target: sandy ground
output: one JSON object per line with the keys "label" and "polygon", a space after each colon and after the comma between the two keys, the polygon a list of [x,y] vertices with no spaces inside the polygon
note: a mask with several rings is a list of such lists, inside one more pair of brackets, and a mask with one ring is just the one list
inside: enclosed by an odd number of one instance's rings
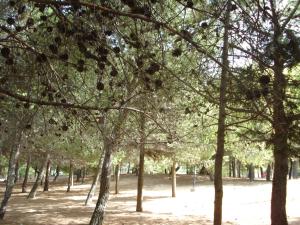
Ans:
{"label": "sandy ground", "polygon": [[[145,178],[143,213],[139,213],[135,212],[136,189],[137,177],[130,175],[122,175],[120,185],[120,194],[117,195],[113,194],[113,184],[105,219],[105,225],[148,225],[153,224],[176,225],[193,225],[195,224],[208,225],[212,224],[214,192],[213,184],[205,178],[198,179],[196,187],[192,192],[192,177],[185,175],[178,176],[177,198],[171,198],[171,182],[168,177],[163,175],[147,176]],[[84,201],[90,185],[86,181],[86,184],[75,184],[71,192],[66,194],[66,182],[63,178],[55,185],[50,186],[50,192],[42,192],[41,187],[36,199],[31,200],[27,200],[25,194],[20,193],[20,185],[15,188],[13,196],[10,201],[7,213],[5,219],[0,224],[11,225],[88,225],[95,204],[88,206],[84,206]],[[224,224],[259,225],[269,225],[271,183],[264,181],[256,181],[252,183],[242,180],[225,180],[224,187],[223,218]],[[299,209],[300,203],[300,180],[290,180],[288,184],[287,209],[289,222],[292,225],[300,225],[300,213]],[[4,188],[3,184],[0,184],[1,197]]]}

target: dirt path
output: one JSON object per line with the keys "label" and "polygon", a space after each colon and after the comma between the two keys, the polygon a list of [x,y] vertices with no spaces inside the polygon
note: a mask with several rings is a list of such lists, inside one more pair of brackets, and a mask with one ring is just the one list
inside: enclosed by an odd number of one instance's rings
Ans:
{"label": "dirt path", "polygon": [[[120,189],[121,193],[118,195],[111,194],[105,221],[105,225],[150,225],[154,224],[175,225],[182,225],[195,224],[208,225],[212,224],[213,212],[214,189],[212,183],[204,178],[198,181],[195,191],[191,191],[192,185],[192,181],[190,176],[178,176],[177,198],[171,198],[171,183],[167,176],[160,175],[150,176],[146,176],[145,183],[143,213],[135,213],[135,206],[136,186],[137,178],[131,175],[125,175],[121,177]],[[39,192],[36,199],[31,200],[27,200],[25,195],[20,193],[20,188],[18,185],[10,202],[7,214],[2,224],[7,225],[68,225],[87,225],[94,209],[94,204],[87,207],[83,206],[90,184],[76,184],[70,193],[66,193],[66,181],[60,181],[59,183],[51,187],[49,192]],[[259,225],[269,225],[271,182],[259,181],[250,184],[249,182],[240,180],[230,181],[225,180],[224,191],[224,224]],[[300,225],[300,215],[299,211],[300,199],[299,191],[300,189],[300,180],[293,180],[288,183],[287,207],[290,225]],[[3,185],[1,183],[0,190],[3,191]]]}

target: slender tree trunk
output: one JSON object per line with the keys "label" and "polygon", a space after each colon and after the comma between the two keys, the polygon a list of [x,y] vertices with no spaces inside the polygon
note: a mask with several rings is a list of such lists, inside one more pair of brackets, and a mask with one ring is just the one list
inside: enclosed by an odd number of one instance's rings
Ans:
{"label": "slender tree trunk", "polygon": [[127,171],[127,174],[131,173],[130,172],[131,165],[129,161]]}
{"label": "slender tree trunk", "polygon": [[72,186],[73,188],[73,181],[74,183],[73,174],[73,164],[72,160],[70,160],[69,173],[68,183],[67,192],[70,192],[71,188]]}
{"label": "slender tree trunk", "polygon": [[228,165],[228,176],[231,177],[232,177],[232,164],[231,159],[232,161],[231,157],[230,157]]}
{"label": "slender tree trunk", "polygon": [[293,179],[297,179],[298,177],[298,172],[299,164],[299,160],[298,159],[294,161],[293,164],[293,168],[292,172],[293,170],[292,175]]}
{"label": "slender tree trunk", "polygon": [[236,163],[237,163],[237,177],[240,178],[241,178],[241,163],[238,159]]}
{"label": "slender tree trunk", "polygon": [[14,183],[16,184],[19,180],[19,160],[16,161],[15,170],[15,179]]}
{"label": "slender tree trunk", "polygon": [[59,176],[60,170],[60,163],[59,163],[56,168],[56,174],[53,180],[53,182],[55,182]]}
{"label": "slender tree trunk", "polygon": [[138,212],[142,212],[143,210],[142,204],[143,200],[143,194],[144,176],[144,166],[145,148],[145,115],[143,114],[141,114],[140,127],[140,144],[139,148],[140,152],[139,161],[139,172],[138,177],[137,194],[137,198],[136,211]]}
{"label": "slender tree trunk", "polygon": [[292,177],[293,164],[293,160],[291,159],[290,160],[289,176],[289,179],[293,178]]}
{"label": "slender tree trunk", "polygon": [[113,144],[111,140],[106,139],[104,145],[105,156],[104,157],[102,169],[101,174],[100,186],[100,190],[98,200],[94,211],[89,225],[102,225],[104,217],[104,214],[107,203],[109,196],[110,181],[111,173],[111,160],[113,148]]}
{"label": "slender tree trunk", "polygon": [[224,154],[225,136],[226,101],[226,95],[228,71],[229,63],[228,59],[229,37],[229,24],[230,20],[231,0],[229,0],[227,4],[226,15],[225,14],[224,25],[223,47],[222,58],[222,63],[223,65],[221,75],[221,80],[219,94],[219,111],[218,120],[217,143],[217,147],[215,161],[215,172],[214,185],[215,191],[214,212],[214,225],[222,225],[222,209],[223,191],[222,170],[223,158]]}
{"label": "slender tree trunk", "polygon": [[76,170],[76,182],[80,182],[81,174],[82,174],[82,170],[81,169],[77,169],[79,170]]}
{"label": "slender tree trunk", "polygon": [[27,186],[29,174],[30,165],[31,161],[31,157],[29,152],[27,160],[25,173],[24,178],[22,185],[22,193],[26,193],[27,191]]}
{"label": "slender tree trunk", "polygon": [[86,167],[83,167],[82,169],[81,182],[83,184],[85,180],[86,172]]}
{"label": "slender tree trunk", "polygon": [[9,199],[10,199],[15,183],[15,178],[16,174],[15,173],[16,161],[18,160],[19,154],[22,131],[19,130],[17,121],[12,128],[10,130],[9,139],[10,137],[8,149],[10,149],[10,155],[8,169],[7,176],[6,187],[0,208],[0,220],[4,219],[4,215],[5,215]]}
{"label": "slender tree trunk", "polygon": [[38,172],[36,180],[28,196],[27,195],[28,200],[30,198],[35,198],[37,191],[39,183],[43,176],[47,166],[47,164],[50,156],[47,152],[46,157],[46,158],[44,162],[41,166],[39,172]]}
{"label": "slender tree trunk", "polygon": [[48,160],[46,168],[45,182],[44,185],[44,191],[48,191],[49,189],[49,178],[50,166],[50,162],[51,164],[50,160]]}
{"label": "slender tree trunk", "polygon": [[118,163],[115,168],[115,194],[119,194],[119,185],[120,171],[120,166]]}
{"label": "slender tree trunk", "polygon": [[232,157],[232,175],[235,179],[236,175],[236,161],[234,157]]}
{"label": "slender tree trunk", "polygon": [[176,197],[176,162],[177,161],[173,160],[172,171],[172,197]]}
{"label": "slender tree trunk", "polygon": [[103,153],[102,153],[99,160],[96,172],[90,189],[85,202],[85,205],[87,205],[92,202],[92,199],[94,195],[97,185],[98,184],[101,172],[102,161],[103,157]]}
{"label": "slender tree trunk", "polygon": [[272,165],[268,164],[266,174],[266,179],[267,181],[271,181],[271,166]]}
{"label": "slender tree trunk", "polygon": [[36,178],[38,174],[38,167],[37,164],[34,168],[35,173],[34,177]]}

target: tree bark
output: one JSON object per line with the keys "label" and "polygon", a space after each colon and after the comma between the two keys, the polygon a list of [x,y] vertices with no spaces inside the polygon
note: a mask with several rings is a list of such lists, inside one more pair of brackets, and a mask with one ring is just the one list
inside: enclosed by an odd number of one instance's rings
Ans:
{"label": "tree bark", "polygon": [[293,164],[293,160],[291,159],[290,160],[289,176],[289,179],[293,178],[292,177]]}
{"label": "tree bark", "polygon": [[226,95],[228,71],[229,63],[228,59],[229,37],[229,27],[231,4],[231,0],[228,0],[227,7],[225,15],[224,24],[223,48],[222,57],[222,63],[223,65],[221,75],[221,80],[219,94],[219,111],[218,120],[217,143],[217,147],[215,161],[215,172],[214,185],[215,191],[214,212],[214,225],[222,225],[222,208],[223,192],[222,169],[223,159],[224,153],[225,137],[225,133],[226,103]]}
{"label": "tree bark", "polygon": [[105,210],[109,196],[110,181],[111,173],[111,160],[113,148],[113,144],[112,141],[105,138],[104,149],[105,153],[101,174],[100,186],[100,190],[98,200],[89,225],[100,225],[103,223],[104,215]]}
{"label": "tree bark", "polygon": [[144,167],[145,149],[145,115],[143,114],[141,114],[140,123],[140,143],[139,148],[140,152],[139,161],[139,171],[138,175],[137,194],[137,198],[136,211],[138,212],[142,212],[143,210],[143,205],[142,207],[143,199],[143,194],[144,176]]}
{"label": "tree bark", "polygon": [[19,180],[19,160],[16,161],[15,170],[15,178],[14,183],[16,184]]}
{"label": "tree bark", "polygon": [[240,178],[241,178],[241,163],[238,159],[236,163],[237,163],[237,177]]}
{"label": "tree bark", "polygon": [[86,172],[86,167],[83,167],[81,171],[82,171],[81,180],[82,185],[83,184],[85,180]]}
{"label": "tree bark", "polygon": [[42,164],[38,173],[37,176],[36,180],[28,196],[27,195],[28,200],[30,198],[35,198],[37,191],[39,183],[39,182],[42,178],[46,169],[48,161],[50,157],[50,156],[47,152],[46,157],[44,163]]}
{"label": "tree bark", "polygon": [[299,160],[298,159],[294,161],[293,164],[292,177],[293,179],[297,179],[298,177],[298,172],[299,164]]}
{"label": "tree bark", "polygon": [[177,161],[173,160],[172,171],[172,197],[176,197],[176,162]]}
{"label": "tree bark", "polygon": [[[272,98],[273,96],[273,102],[272,109],[273,107],[272,123],[273,128],[274,132],[273,139],[274,150],[273,148],[274,158],[274,169],[272,186],[271,209],[271,225],[287,225],[286,204],[286,190],[288,170],[288,142],[289,124],[284,107],[285,91],[286,84],[287,82],[283,73],[284,67],[284,56],[282,56],[282,46],[278,43],[278,39],[281,37],[282,33],[280,26],[277,23],[278,15],[274,15],[274,37],[273,41],[274,47],[274,64],[273,68],[274,72],[273,89]],[[271,12],[275,13],[274,10]]]}
{"label": "tree bark", "polygon": [[115,168],[115,175],[114,173],[115,177],[115,194],[119,194],[119,185],[120,171],[120,166],[118,163]]}
{"label": "tree bark", "polygon": [[7,176],[6,187],[0,208],[0,220],[4,219],[4,215],[5,215],[8,203],[9,198],[10,199],[15,183],[15,176],[16,176],[15,172],[16,162],[18,159],[19,155],[22,132],[18,127],[18,123],[16,121],[14,125],[10,130],[9,137],[10,138],[8,147],[10,150],[10,155],[8,169]]}
{"label": "tree bark", "polygon": [[232,160],[230,156],[228,166],[228,176],[231,177],[232,177],[232,161],[230,160]]}
{"label": "tree bark", "polygon": [[235,179],[236,175],[236,161],[234,157],[232,157],[232,162],[231,160],[232,168],[232,175]]}
{"label": "tree bark", "polygon": [[250,182],[253,182],[255,177],[255,173],[253,164],[251,163],[248,167],[248,177]]}
{"label": "tree bark", "polygon": [[271,181],[271,166],[272,165],[268,164],[266,174],[266,179],[267,181]]}
{"label": "tree bark", "polygon": [[82,174],[82,170],[81,169],[77,169],[75,172],[76,176],[76,182],[80,182],[81,174]]}
{"label": "tree bark", "polygon": [[46,168],[45,182],[44,185],[44,191],[48,191],[49,189],[49,178],[50,166],[50,162],[51,164],[50,160],[48,160]]}
{"label": "tree bark", "polygon": [[24,178],[22,185],[22,193],[26,193],[27,191],[27,186],[29,174],[30,165],[31,161],[31,156],[29,152],[27,160],[25,173]]}
{"label": "tree bark", "polygon": [[73,164],[72,160],[70,160],[69,173],[68,183],[67,192],[70,192],[71,188],[72,187],[73,187],[74,180],[73,177]]}
{"label": "tree bark", "polygon": [[56,168],[56,174],[53,180],[53,182],[55,182],[59,176],[60,170],[60,164],[58,164]]}
{"label": "tree bark", "polygon": [[102,153],[99,159],[99,160],[96,172],[90,189],[85,202],[85,205],[87,205],[92,202],[92,199],[94,195],[97,185],[98,184],[101,172],[102,161],[103,157],[103,153]]}

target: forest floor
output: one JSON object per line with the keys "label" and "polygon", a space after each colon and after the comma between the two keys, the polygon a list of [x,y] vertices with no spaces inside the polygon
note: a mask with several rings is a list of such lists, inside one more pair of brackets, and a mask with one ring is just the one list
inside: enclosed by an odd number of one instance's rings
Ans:
{"label": "forest floor", "polygon": [[[122,175],[120,181],[120,194],[117,195],[113,194],[114,184],[111,185],[111,194],[106,213],[105,221],[105,225],[151,225],[155,224],[172,225],[208,225],[212,224],[213,214],[214,191],[213,183],[204,177],[198,178],[194,192],[192,189],[192,176],[186,175],[177,175],[177,198],[171,198],[171,182],[167,175],[145,175],[144,201],[143,205],[144,213],[135,213],[137,177],[133,175]],[[21,193],[20,184],[14,189],[14,193],[10,201],[4,221],[0,224],[7,225],[87,225],[92,214],[95,204],[97,196],[94,197],[94,203],[88,206],[84,206],[85,199],[90,186],[90,179],[85,182],[85,184],[75,183],[70,193],[66,193],[66,178],[61,178],[56,184],[50,183],[50,190],[47,192],[43,192],[41,187],[35,199],[27,200],[26,195]],[[223,219],[224,224],[241,225],[270,225],[270,205],[271,182],[261,181],[255,181],[251,183],[246,180],[238,179],[224,179]],[[300,225],[300,215],[299,211],[300,199],[300,179],[288,181],[287,212],[290,225]],[[0,188],[1,199],[3,197],[4,185],[1,181]]]}

